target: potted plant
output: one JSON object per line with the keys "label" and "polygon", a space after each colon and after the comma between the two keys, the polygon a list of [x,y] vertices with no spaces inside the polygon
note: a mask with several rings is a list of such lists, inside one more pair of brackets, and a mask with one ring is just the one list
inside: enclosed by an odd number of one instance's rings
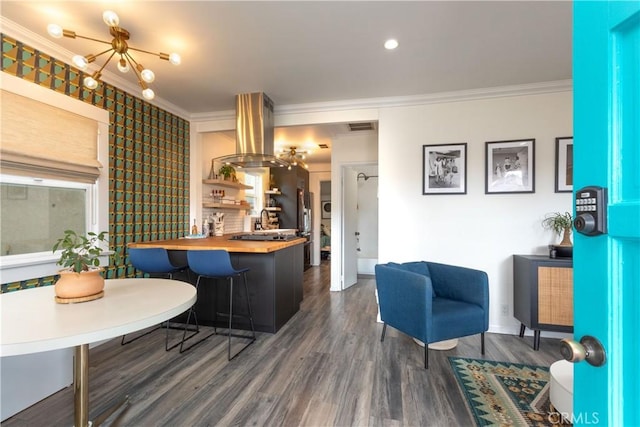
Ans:
{"label": "potted plant", "polygon": [[226,164],[219,169],[219,175],[223,176],[225,180],[230,180],[235,181],[236,179],[236,172],[234,168],[230,165]]}
{"label": "potted plant", "polygon": [[[59,278],[55,284],[56,302],[79,302],[97,299],[103,297],[104,279],[101,274],[103,270],[100,266],[99,258],[103,253],[108,242],[106,238],[107,232],[103,231],[99,233],[89,232],[87,236],[79,235],[74,230],[65,230],[63,237],[57,240],[52,249],[54,253],[61,248],[60,258],[57,263],[64,267],[59,273]],[[117,258],[117,254],[113,256]]]}
{"label": "potted plant", "polygon": [[560,243],[556,245],[552,245],[552,251],[556,249],[558,256],[572,256],[572,243],[570,239],[573,223],[572,213],[566,212],[563,214],[559,212],[553,212],[546,215],[542,222],[543,227],[552,231],[559,236],[563,235]]}

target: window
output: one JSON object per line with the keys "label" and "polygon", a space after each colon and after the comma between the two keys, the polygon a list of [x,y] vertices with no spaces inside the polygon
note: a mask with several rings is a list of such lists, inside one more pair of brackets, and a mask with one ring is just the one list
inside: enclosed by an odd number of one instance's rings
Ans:
{"label": "window", "polygon": [[[3,111],[2,120],[13,118],[1,130],[0,166],[4,175],[0,175],[0,252],[0,275],[2,284],[55,275],[60,268],[56,263],[59,257],[50,250],[65,229],[73,228],[79,232],[108,230],[108,174],[102,165],[109,165],[108,141],[109,129],[109,115],[108,111],[11,75],[3,75],[0,84]],[[73,147],[74,155],[64,150]],[[37,109],[40,114],[31,114]]]}
{"label": "window", "polygon": [[8,256],[44,252],[50,252],[53,245],[66,229],[72,229],[82,235],[87,232],[89,214],[91,210],[91,192],[93,185],[73,182],[37,179],[2,175],[0,179],[0,248],[2,256]]}
{"label": "window", "polygon": [[256,172],[245,170],[245,184],[254,188],[245,190],[245,197],[251,208],[250,215],[259,215],[259,214],[263,207],[263,203],[264,195],[262,191],[263,187],[263,176],[264,172],[260,171]]}

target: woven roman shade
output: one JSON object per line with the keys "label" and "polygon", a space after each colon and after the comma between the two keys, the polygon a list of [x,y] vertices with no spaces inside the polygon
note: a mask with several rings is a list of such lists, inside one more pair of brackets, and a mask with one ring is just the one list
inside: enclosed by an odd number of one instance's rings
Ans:
{"label": "woven roman shade", "polygon": [[47,104],[0,89],[0,164],[1,172],[6,174],[94,183],[100,174],[101,165],[97,159],[98,122]]}

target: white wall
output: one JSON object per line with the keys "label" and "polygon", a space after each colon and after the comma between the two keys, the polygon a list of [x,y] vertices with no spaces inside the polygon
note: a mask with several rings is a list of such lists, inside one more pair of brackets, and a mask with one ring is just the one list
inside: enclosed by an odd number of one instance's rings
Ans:
{"label": "white wall", "polygon": [[[461,265],[487,271],[490,283],[490,331],[515,333],[519,323],[512,317],[513,304],[512,254],[547,254],[546,246],[556,238],[539,224],[547,211],[571,211],[571,193],[554,193],[554,175],[555,137],[572,136],[572,92],[507,97],[406,107],[384,108],[379,111],[379,262],[425,260]],[[485,194],[485,141],[535,138],[535,194]],[[468,143],[467,195],[422,195],[422,144]],[[502,307],[507,304],[509,315],[501,315]]]}

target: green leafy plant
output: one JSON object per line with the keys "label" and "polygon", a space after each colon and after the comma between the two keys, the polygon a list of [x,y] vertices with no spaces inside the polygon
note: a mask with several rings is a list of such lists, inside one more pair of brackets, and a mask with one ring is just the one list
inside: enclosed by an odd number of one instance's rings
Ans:
{"label": "green leafy plant", "polygon": [[223,165],[219,170],[219,174],[223,176],[226,179],[230,179],[235,176],[236,172],[234,168],[230,165]]}
{"label": "green leafy plant", "polygon": [[[59,249],[62,250],[58,264],[75,272],[79,273],[83,271],[87,271],[92,267],[99,267],[100,263],[99,258],[105,250],[103,244],[108,242],[106,237],[107,233],[105,230],[99,233],[89,232],[87,236],[79,235],[74,230],[65,230],[63,237],[57,240],[52,249],[54,253]],[[113,253],[112,257],[117,260],[119,257],[117,253]]]}
{"label": "green leafy plant", "polygon": [[566,229],[571,229],[573,224],[572,213],[566,212],[563,214],[559,212],[555,212],[546,214],[546,215],[542,222],[543,227],[550,230],[554,231],[558,236],[562,235]]}

